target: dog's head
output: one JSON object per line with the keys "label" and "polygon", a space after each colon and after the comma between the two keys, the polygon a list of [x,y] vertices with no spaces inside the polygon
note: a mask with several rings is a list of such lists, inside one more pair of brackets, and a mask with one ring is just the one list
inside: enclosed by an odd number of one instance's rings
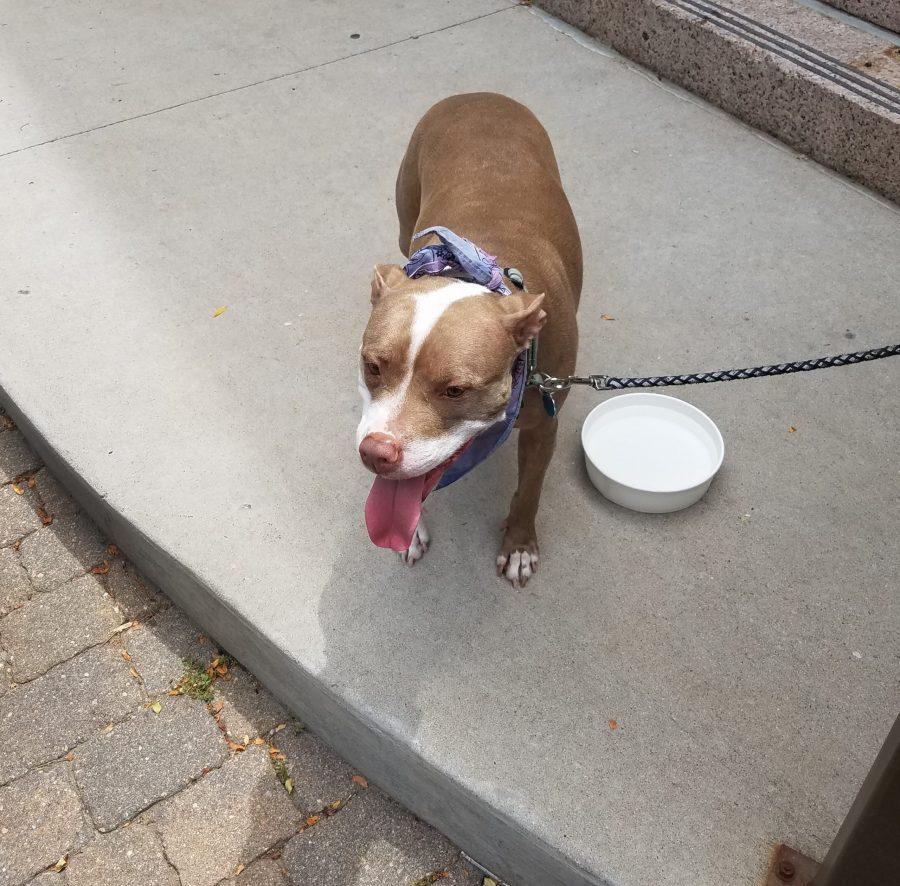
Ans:
{"label": "dog's head", "polygon": [[541,307],[544,296],[524,293],[502,297],[477,284],[440,277],[408,278],[398,265],[378,265],[372,283],[372,311],[360,349],[359,389],[365,406],[356,436],[362,462],[374,473],[400,480],[424,475],[451,459],[470,439],[503,418],[511,390],[513,361],[542,327],[547,316]]}

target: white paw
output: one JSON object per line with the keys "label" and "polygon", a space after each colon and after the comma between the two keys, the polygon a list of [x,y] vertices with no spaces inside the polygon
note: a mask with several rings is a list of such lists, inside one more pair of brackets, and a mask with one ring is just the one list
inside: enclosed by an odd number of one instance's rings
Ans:
{"label": "white paw", "polygon": [[411,567],[422,558],[427,551],[430,541],[430,537],[424,519],[420,518],[409,548],[406,551],[398,552],[398,556],[403,563]]}
{"label": "white paw", "polygon": [[526,550],[516,550],[507,554],[501,553],[497,558],[497,575],[505,578],[516,588],[522,588],[537,571],[539,556],[537,552],[532,553]]}

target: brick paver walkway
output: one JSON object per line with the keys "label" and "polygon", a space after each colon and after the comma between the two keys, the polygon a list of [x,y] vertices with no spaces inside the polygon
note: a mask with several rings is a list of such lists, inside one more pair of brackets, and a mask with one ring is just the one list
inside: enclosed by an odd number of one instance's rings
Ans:
{"label": "brick paver walkway", "polygon": [[451,843],[386,797],[312,735],[246,672],[135,572],[114,545],[109,544],[42,465],[7,415],[0,410],[0,886],[217,886],[408,886],[438,882],[450,886],[477,886],[483,880]]}

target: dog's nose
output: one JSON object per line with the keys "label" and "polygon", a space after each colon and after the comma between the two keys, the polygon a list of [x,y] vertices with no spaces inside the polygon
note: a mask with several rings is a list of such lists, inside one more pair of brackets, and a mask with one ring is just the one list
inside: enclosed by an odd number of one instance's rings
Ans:
{"label": "dog's nose", "polygon": [[387,474],[397,466],[401,459],[401,450],[396,440],[386,434],[379,432],[374,432],[365,436],[359,445],[359,452],[364,465],[377,474]]}

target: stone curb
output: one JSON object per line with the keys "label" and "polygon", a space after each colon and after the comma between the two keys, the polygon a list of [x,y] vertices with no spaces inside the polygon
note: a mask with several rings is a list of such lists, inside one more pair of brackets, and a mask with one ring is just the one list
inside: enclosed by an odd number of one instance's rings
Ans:
{"label": "stone curb", "polygon": [[896,4],[895,0],[825,0],[829,5],[887,29],[900,33],[900,5]]}
{"label": "stone curb", "polygon": [[[612,45],[617,51],[715,104],[744,121],[771,134],[810,157],[900,203],[900,91],[886,81],[874,78],[817,47],[820,41],[811,35],[801,40],[712,0],[538,0],[541,7],[577,28]],[[815,22],[820,30],[841,36],[855,32],[850,27],[824,18]],[[883,53],[893,53],[896,48],[885,42]],[[815,14],[803,9],[799,16]]]}

